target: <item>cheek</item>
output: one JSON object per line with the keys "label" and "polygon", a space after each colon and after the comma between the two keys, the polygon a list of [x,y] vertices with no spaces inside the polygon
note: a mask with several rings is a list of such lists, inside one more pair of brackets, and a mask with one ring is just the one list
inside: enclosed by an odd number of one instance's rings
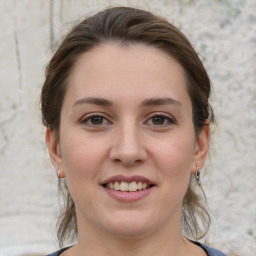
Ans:
{"label": "cheek", "polygon": [[156,146],[159,150],[156,151],[157,156],[156,159],[158,159],[156,163],[158,169],[163,171],[159,175],[161,180],[165,186],[165,193],[166,190],[170,191],[174,194],[179,197],[184,195],[186,191],[189,181],[191,173],[193,167],[194,151],[195,144],[194,140],[192,136],[186,136],[175,136],[175,138],[169,140],[160,145]]}
{"label": "cheek", "polygon": [[96,176],[99,170],[99,167],[105,153],[104,143],[98,143],[97,140],[91,141],[92,139],[83,136],[79,133],[75,134],[72,134],[72,136],[66,135],[61,141],[61,148],[63,149],[62,154],[63,168],[66,174],[67,180],[75,180],[85,183],[91,183]]}
{"label": "cheek", "polygon": [[[168,139],[165,140],[161,142],[155,147],[155,151],[158,156],[158,159],[161,159],[160,163],[171,169],[175,172],[179,173],[180,172],[184,169],[190,168],[191,167],[191,163],[193,163],[195,146],[195,140],[193,136],[186,135],[182,134],[175,134]],[[186,171],[191,171],[190,169]]]}
{"label": "cheek", "polygon": [[97,141],[87,138],[79,132],[77,133],[69,134],[65,134],[61,141],[62,152],[63,168],[66,176],[66,180],[69,191],[73,199],[77,205],[86,205],[90,208],[93,202],[90,200],[91,196],[80,196],[83,195],[93,195],[97,192],[94,190],[98,188],[99,178],[101,171],[101,164],[103,160],[102,156],[103,157],[105,150]]}

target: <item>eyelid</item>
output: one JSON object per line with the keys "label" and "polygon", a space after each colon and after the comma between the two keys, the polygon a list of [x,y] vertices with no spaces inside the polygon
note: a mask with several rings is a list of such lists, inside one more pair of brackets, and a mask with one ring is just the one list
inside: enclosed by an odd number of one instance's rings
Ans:
{"label": "eyelid", "polygon": [[[168,124],[158,125],[153,125],[161,127],[170,125],[175,124],[177,123],[174,117],[171,115],[167,113],[163,112],[153,112],[149,114],[148,113],[147,119],[144,123],[148,122],[151,118],[158,116],[160,116],[167,119],[169,121]],[[107,120],[108,124],[112,124],[114,122],[110,121],[110,117],[106,114],[101,112],[93,112],[85,115],[81,118],[79,119],[79,123],[86,125],[86,122],[87,121],[91,118],[94,117],[101,117]],[[89,126],[94,126],[96,127],[97,125],[87,124]],[[107,124],[101,124],[103,125],[98,125],[99,126],[98,127],[106,125]]]}
{"label": "eyelid", "polygon": [[[162,126],[166,126],[171,124],[175,124],[177,123],[175,118],[171,115],[167,113],[163,112],[154,112],[149,114],[147,119],[146,122],[147,122],[152,118],[156,116],[160,116],[164,118],[168,119],[169,123],[170,124],[165,125],[167,124],[163,125],[158,125],[159,127]],[[157,126],[156,124],[155,126]]]}
{"label": "eyelid", "polygon": [[[89,113],[85,115],[81,118],[80,118],[79,122],[83,124],[91,118],[94,117],[101,117],[105,119],[105,121],[106,119],[108,123],[112,124],[113,123],[109,120],[110,118],[105,113],[99,112],[91,112],[93,113]],[[95,126],[95,127],[98,125],[86,124],[89,126]],[[104,126],[104,124],[100,125],[97,126],[101,127],[99,126]]]}

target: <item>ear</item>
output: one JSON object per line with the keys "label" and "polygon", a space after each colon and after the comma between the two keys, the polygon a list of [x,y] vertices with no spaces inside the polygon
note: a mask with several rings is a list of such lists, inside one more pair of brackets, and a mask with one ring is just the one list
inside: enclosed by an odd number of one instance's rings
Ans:
{"label": "ear", "polygon": [[62,170],[62,157],[59,144],[56,138],[56,134],[49,128],[51,127],[47,127],[45,135],[45,141],[47,146],[51,161],[56,171],[57,176],[58,175],[58,171],[61,170]]}
{"label": "ear", "polygon": [[[199,134],[196,139],[195,149],[194,160],[195,164],[200,168],[198,169],[202,169],[206,160],[209,146],[210,136],[210,128],[209,121],[207,120],[204,127],[203,128]],[[196,172],[196,168],[191,172],[194,173]]]}

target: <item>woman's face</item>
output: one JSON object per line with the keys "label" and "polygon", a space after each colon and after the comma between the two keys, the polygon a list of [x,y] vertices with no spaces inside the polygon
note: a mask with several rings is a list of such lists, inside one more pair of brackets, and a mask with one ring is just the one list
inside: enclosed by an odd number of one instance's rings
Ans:
{"label": "woman's face", "polygon": [[195,137],[192,116],[192,104],[186,89],[186,83],[183,69],[176,60],[160,50],[152,47],[138,44],[127,46],[123,46],[111,43],[97,47],[81,56],[74,67],[68,81],[68,86],[61,113],[60,132],[59,144],[55,144],[54,136],[48,129],[46,137],[52,160],[56,170],[61,169],[65,174],[68,186],[75,203],[79,227],[86,226],[87,230],[105,232],[121,236],[141,236],[167,228],[180,228],[182,201],[188,185],[191,173],[196,171],[196,164],[202,168],[205,159],[208,143],[208,127],[204,128],[199,136]]}

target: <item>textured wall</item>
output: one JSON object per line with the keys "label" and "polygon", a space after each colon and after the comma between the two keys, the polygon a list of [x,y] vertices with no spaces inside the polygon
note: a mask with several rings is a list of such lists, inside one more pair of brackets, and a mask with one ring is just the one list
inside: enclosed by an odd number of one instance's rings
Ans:
{"label": "textured wall", "polygon": [[[57,179],[49,161],[44,143],[43,127],[40,122],[40,113],[38,109],[38,99],[43,80],[45,66],[51,55],[56,42],[75,20],[115,2],[95,0],[36,0],[0,0],[0,43],[0,201],[0,256],[33,255],[46,253],[55,250],[57,245],[54,235],[54,225],[57,208]],[[208,237],[210,243],[228,253],[234,251],[239,255],[256,256],[256,139],[256,0],[250,0],[190,0],[139,0],[137,1],[117,1],[118,5],[129,5],[142,7],[163,15],[180,27],[190,39],[202,57],[211,77],[214,88],[212,100],[218,121],[214,137],[214,144],[204,181],[213,218],[213,225]]]}

